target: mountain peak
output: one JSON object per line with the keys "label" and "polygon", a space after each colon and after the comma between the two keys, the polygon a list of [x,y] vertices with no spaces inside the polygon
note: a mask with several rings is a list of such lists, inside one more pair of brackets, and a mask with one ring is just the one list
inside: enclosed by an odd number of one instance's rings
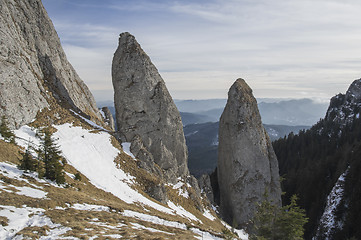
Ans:
{"label": "mountain peak", "polygon": [[349,101],[356,102],[360,102],[361,98],[361,79],[356,79],[358,80],[354,80],[348,89],[346,93],[346,97]]}
{"label": "mountain peak", "polygon": [[119,45],[121,45],[125,47],[129,47],[130,46],[135,45],[135,46],[140,48],[140,46],[139,44],[133,35],[128,32],[124,32],[119,35]]}
{"label": "mountain peak", "polygon": [[361,79],[357,79],[359,80],[354,80],[350,86],[345,94],[339,94],[331,98],[330,105],[327,111],[326,116],[326,120],[335,122],[343,126],[347,124],[352,122],[355,116],[360,113],[361,101]]}
{"label": "mountain peak", "polygon": [[236,88],[243,91],[250,93],[252,93],[252,89],[249,86],[244,79],[240,78],[238,78],[234,83],[231,88]]}

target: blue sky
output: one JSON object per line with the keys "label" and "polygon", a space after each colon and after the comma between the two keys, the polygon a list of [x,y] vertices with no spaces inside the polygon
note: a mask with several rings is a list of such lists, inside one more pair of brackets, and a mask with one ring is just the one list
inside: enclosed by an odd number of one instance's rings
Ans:
{"label": "blue sky", "polygon": [[44,5],[55,26],[69,60],[98,100],[112,99],[111,62],[118,43],[118,35],[125,31],[133,34],[161,73],[173,98],[182,99],[195,99],[226,98],[228,89],[237,78],[244,78],[253,90],[256,97],[291,98],[301,98],[305,97],[327,99],[340,92],[344,92],[352,81],[361,77],[361,1],[357,0],[272,0],[214,0],[176,1],[102,0],[43,0]]}

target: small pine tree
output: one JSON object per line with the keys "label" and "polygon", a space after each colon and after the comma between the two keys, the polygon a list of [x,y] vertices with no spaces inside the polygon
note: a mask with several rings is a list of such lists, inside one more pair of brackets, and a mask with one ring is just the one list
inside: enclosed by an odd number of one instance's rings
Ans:
{"label": "small pine tree", "polygon": [[2,119],[0,126],[0,133],[3,138],[7,141],[11,143],[15,144],[15,136],[13,132],[12,132],[8,126],[8,124],[7,120],[5,116],[3,116]]}
{"label": "small pine tree", "polygon": [[[257,211],[254,217],[251,222],[253,227],[252,232],[255,233],[251,235],[249,239],[253,240],[274,239],[274,227],[276,220],[277,214],[278,216],[279,207],[272,203],[272,202],[268,200],[264,200],[263,202],[257,204]],[[265,199],[268,199],[268,193],[266,192],[264,196]]]}
{"label": "small pine tree", "polygon": [[29,146],[24,153],[21,153],[22,157],[23,157],[20,161],[20,165],[18,167],[19,169],[29,171],[36,171],[38,166],[38,161],[32,157],[31,152],[30,154]]}
{"label": "small pine tree", "polygon": [[304,230],[303,226],[307,223],[308,219],[306,217],[305,210],[297,206],[297,195],[292,195],[290,204],[282,207],[279,215],[276,220],[275,229],[277,233],[277,239],[282,239],[303,240]]}
{"label": "small pine tree", "polygon": [[304,226],[308,220],[306,217],[305,210],[304,210],[297,206],[297,196],[295,195],[291,197],[291,204],[281,207],[279,207],[266,200],[259,204],[257,213],[252,221],[253,225],[253,233],[250,238],[252,240],[302,240],[304,233]]}
{"label": "small pine tree", "polygon": [[44,177],[53,181],[55,181],[59,184],[65,183],[65,179],[63,170],[65,162],[61,156],[61,152],[55,142],[49,129],[47,128],[42,131],[41,144],[41,149],[39,149],[39,157],[44,163]]}

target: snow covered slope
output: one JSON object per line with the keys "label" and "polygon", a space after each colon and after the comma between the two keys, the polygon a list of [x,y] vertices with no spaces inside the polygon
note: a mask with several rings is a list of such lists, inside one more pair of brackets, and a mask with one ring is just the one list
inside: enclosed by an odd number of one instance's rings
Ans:
{"label": "snow covered slope", "polygon": [[327,239],[332,239],[332,231],[336,229],[341,229],[343,225],[343,222],[336,219],[336,211],[343,197],[344,191],[344,187],[345,179],[349,169],[347,169],[338,179],[335,185],[330,193],[327,198],[326,208],[325,206],[324,212],[320,220],[319,226],[317,230],[317,238],[313,239],[320,239],[318,238]]}
{"label": "snow covered slope", "polygon": [[[126,154],[111,134],[104,130],[87,129],[67,123],[52,126],[57,130],[53,135],[67,163],[65,168],[66,174],[66,184],[61,186],[50,181],[38,178],[36,173],[27,173],[15,167],[19,157],[10,158],[0,163],[0,239],[18,239],[40,235],[42,239],[80,239],[83,235],[91,238],[106,237],[110,239],[139,237],[147,239],[157,237],[176,239],[221,239],[226,237],[222,231],[227,227],[219,219],[212,210],[205,206],[204,212],[189,205],[191,195],[188,191],[189,185],[181,178],[177,184],[166,184],[167,189],[173,193],[173,197],[168,200],[167,204],[163,204],[153,199],[146,194],[140,180],[145,171],[137,168],[137,160],[130,154],[128,143],[123,143]],[[36,134],[39,129],[25,125],[15,132],[17,145],[27,149],[30,141],[33,147],[39,146],[40,142]],[[80,173],[82,177],[81,182],[74,179],[75,173]],[[247,235],[242,231],[237,232],[243,239],[247,239]],[[5,148],[9,145],[0,140]]]}

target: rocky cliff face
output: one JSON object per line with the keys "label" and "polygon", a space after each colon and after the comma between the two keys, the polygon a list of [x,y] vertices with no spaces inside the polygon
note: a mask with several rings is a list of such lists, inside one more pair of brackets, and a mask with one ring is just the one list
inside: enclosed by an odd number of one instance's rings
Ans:
{"label": "rocky cliff face", "polygon": [[263,200],[265,191],[268,191],[269,199],[273,201],[277,204],[281,204],[281,193],[278,169],[278,163],[269,138],[262,124],[256,101],[252,94],[252,91],[243,79],[238,79],[232,86],[228,93],[228,101],[220,120],[219,132],[218,165],[218,179],[220,191],[220,207],[221,213],[226,221],[231,222],[236,221],[237,224],[243,226],[253,217],[257,202]]}
{"label": "rocky cliff face", "polygon": [[180,115],[168,91],[162,78],[148,56],[142,49],[133,36],[128,33],[122,33],[119,38],[119,45],[114,55],[112,69],[112,77],[115,94],[114,99],[116,111],[116,119],[118,130],[122,135],[125,141],[132,142],[132,151],[138,159],[142,160],[146,168],[154,172],[159,172],[154,164],[155,163],[161,167],[164,171],[164,175],[166,179],[174,182],[179,177],[183,177],[188,175],[187,161],[187,149],[184,136],[182,123]]}
{"label": "rocky cliff face", "polygon": [[346,124],[351,123],[360,111],[361,103],[361,79],[357,79],[359,80],[354,80],[350,86],[345,94],[339,94],[333,97],[330,102],[330,105],[327,111],[325,119],[327,121],[331,121],[338,124],[345,126]]}
{"label": "rocky cliff face", "polygon": [[67,60],[54,27],[45,10],[40,0],[17,1],[11,0],[0,0],[0,111],[0,115],[5,115],[9,120],[11,127],[15,128],[27,123],[34,119],[38,111],[46,107],[51,107],[51,103],[54,99],[59,103],[65,106],[80,110],[94,119],[100,118],[99,112],[93,97],[88,88],[79,77],[73,68]]}

